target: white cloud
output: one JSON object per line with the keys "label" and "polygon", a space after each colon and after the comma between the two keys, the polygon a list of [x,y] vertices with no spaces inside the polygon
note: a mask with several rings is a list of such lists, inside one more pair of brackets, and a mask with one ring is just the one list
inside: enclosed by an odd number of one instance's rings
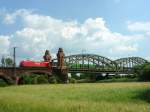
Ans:
{"label": "white cloud", "polygon": [[129,21],[128,23],[127,21],[128,27],[128,29],[131,31],[139,31],[146,32],[150,32],[150,22],[133,22]]}
{"label": "white cloud", "polygon": [[128,52],[129,51],[133,51],[133,52],[138,50],[138,46],[136,45],[132,45],[134,46],[123,46],[117,47],[111,50],[113,51],[111,52],[116,51],[117,51],[122,54],[124,52],[119,52],[121,51]]}
{"label": "white cloud", "polygon": [[11,37],[0,35],[0,53],[3,54],[1,53],[6,54],[8,54],[8,51],[10,44],[9,38]]}
{"label": "white cloud", "polygon": [[7,25],[11,24],[14,24],[16,22],[16,18],[20,16],[21,17],[25,17],[25,16],[30,14],[34,11],[32,10],[20,9],[12,13],[8,13],[4,11],[1,15],[3,15],[3,23],[5,24],[9,24]]}
{"label": "white cloud", "polygon": [[[19,54],[24,55],[24,57],[29,58],[31,57],[35,59],[40,59],[46,49],[49,49],[53,54],[57,52],[58,47],[63,47],[66,53],[81,53],[82,49],[85,49],[87,53],[92,53],[106,55],[111,56],[116,55],[125,55],[128,53],[138,52],[138,44],[139,40],[141,40],[143,36],[139,35],[124,35],[120,33],[115,32],[111,32],[109,28],[106,25],[106,21],[102,18],[101,17],[93,19],[94,18],[89,18],[82,23],[79,22],[75,20],[67,21],[66,21],[48,16],[38,14],[29,10],[22,9],[12,13],[8,13],[4,16],[4,20],[6,24],[10,24],[15,23],[18,18],[22,21],[23,27],[22,29],[18,30],[11,35],[10,40],[8,40],[8,45],[14,46],[18,46],[18,50]],[[9,15],[9,17],[5,16]]]}

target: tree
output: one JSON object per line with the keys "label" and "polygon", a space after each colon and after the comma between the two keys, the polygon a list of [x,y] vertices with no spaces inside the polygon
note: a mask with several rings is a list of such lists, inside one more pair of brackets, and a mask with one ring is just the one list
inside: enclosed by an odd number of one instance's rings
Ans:
{"label": "tree", "polygon": [[13,65],[14,64],[12,59],[10,58],[5,58],[5,63],[6,67],[12,67]]}
{"label": "tree", "polygon": [[134,67],[134,72],[139,79],[139,80],[146,81],[150,81],[150,63],[145,63],[147,64],[139,65]]}
{"label": "tree", "polygon": [[146,81],[150,81],[150,64],[149,64],[145,66],[142,70],[140,75],[140,79]]}
{"label": "tree", "polygon": [[2,67],[6,66],[5,65],[5,58],[3,56],[1,60]]}

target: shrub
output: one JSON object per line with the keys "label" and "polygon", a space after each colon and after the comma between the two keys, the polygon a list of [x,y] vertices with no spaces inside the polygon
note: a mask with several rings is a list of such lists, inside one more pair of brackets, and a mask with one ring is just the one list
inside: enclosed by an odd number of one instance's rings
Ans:
{"label": "shrub", "polygon": [[69,82],[72,83],[77,83],[77,80],[74,78],[69,78]]}
{"label": "shrub", "polygon": [[19,84],[42,84],[49,83],[48,80],[48,78],[46,76],[37,74],[26,75],[22,74],[21,76],[20,74],[20,77],[21,81],[20,79]]}
{"label": "shrub", "polygon": [[146,65],[142,70],[140,75],[139,75],[141,80],[148,81],[150,81],[150,64],[148,65]]}
{"label": "shrub", "polygon": [[49,77],[48,81],[50,82],[48,83],[54,84],[58,83],[56,77],[52,76],[50,77]]}
{"label": "shrub", "polygon": [[2,79],[0,79],[0,87],[4,87],[9,85]]}
{"label": "shrub", "polygon": [[96,81],[101,80],[103,80],[107,77],[105,76],[104,76],[100,74],[101,75],[96,75],[95,77]]}
{"label": "shrub", "polygon": [[22,75],[21,78],[22,79],[21,84],[34,84],[35,83],[35,79],[34,79],[33,75]]}
{"label": "shrub", "polygon": [[140,79],[138,80],[145,81],[150,81],[150,63],[148,63],[138,66],[134,67],[134,71],[135,75],[136,76]]}
{"label": "shrub", "polygon": [[42,76],[37,76],[36,79],[36,83],[39,84],[45,84],[49,83],[47,77],[40,75]]}

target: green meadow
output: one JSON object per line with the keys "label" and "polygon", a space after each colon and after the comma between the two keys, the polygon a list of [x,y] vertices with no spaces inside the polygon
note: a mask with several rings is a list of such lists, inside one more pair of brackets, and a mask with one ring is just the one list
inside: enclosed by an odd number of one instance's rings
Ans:
{"label": "green meadow", "polygon": [[150,112],[150,82],[137,83],[133,82],[131,83],[97,83],[75,84],[60,84],[38,85],[30,85],[16,86],[0,87],[0,112]]}

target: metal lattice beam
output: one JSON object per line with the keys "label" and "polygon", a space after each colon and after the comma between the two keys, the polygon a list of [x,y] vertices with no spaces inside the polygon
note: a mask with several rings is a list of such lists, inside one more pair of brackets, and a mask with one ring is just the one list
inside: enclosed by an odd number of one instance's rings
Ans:
{"label": "metal lattice beam", "polygon": [[141,65],[147,63],[148,61],[140,57],[129,57],[125,58],[121,58],[114,61],[116,62],[118,67],[123,68],[132,68],[137,65]]}
{"label": "metal lattice beam", "polygon": [[97,55],[89,54],[78,54],[76,55],[66,56],[65,58],[65,62],[68,67],[75,68],[86,68],[101,69],[115,69],[116,65],[117,64],[113,61],[105,57]]}
{"label": "metal lattice beam", "polygon": [[[121,58],[114,61],[105,57],[93,54],[78,54],[74,55],[67,56],[63,59],[65,60],[65,64],[70,70],[72,69],[78,71],[85,71],[83,70],[88,71],[89,70],[98,71],[106,71],[110,72],[108,71],[117,72],[125,71],[127,72],[133,68],[133,67],[137,65],[141,65],[147,63],[148,61],[140,57],[133,57]],[[56,65],[57,61],[56,59],[55,59],[53,61]]]}

